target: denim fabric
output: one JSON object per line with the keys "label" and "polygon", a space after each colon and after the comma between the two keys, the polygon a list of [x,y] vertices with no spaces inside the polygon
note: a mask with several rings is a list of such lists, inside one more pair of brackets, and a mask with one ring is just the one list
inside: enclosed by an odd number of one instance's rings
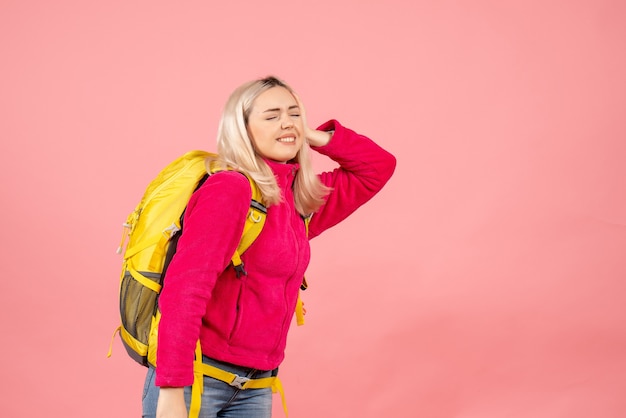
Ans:
{"label": "denim fabric", "polygon": [[[270,418],[272,407],[272,393],[270,388],[240,390],[221,381],[205,376],[204,381],[204,391],[202,395],[202,403],[199,418]],[[156,373],[154,368],[150,367],[147,373],[144,385],[142,402],[143,412],[142,418],[156,418],[156,412],[159,389],[154,383]],[[259,371],[216,361],[203,356],[203,362],[238,375],[254,378],[270,377],[273,371]],[[184,391],[188,409],[190,404],[191,394],[191,387],[185,387]]]}

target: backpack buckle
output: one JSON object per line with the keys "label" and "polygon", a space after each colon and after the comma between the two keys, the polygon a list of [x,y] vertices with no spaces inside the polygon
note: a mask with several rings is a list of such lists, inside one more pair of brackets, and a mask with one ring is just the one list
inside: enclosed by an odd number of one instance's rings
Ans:
{"label": "backpack buckle", "polygon": [[236,277],[239,278],[241,278],[241,276],[247,276],[247,272],[244,268],[244,266],[242,262],[241,264],[233,266],[236,273]]}
{"label": "backpack buckle", "polygon": [[233,381],[229,383],[229,385],[237,388],[238,389],[244,389],[244,385],[249,381],[251,380],[250,378],[237,375],[236,374],[233,380]]}

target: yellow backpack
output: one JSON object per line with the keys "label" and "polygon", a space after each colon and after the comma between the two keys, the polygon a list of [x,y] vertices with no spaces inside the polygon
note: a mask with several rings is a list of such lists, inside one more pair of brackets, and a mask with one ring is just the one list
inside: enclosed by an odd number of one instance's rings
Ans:
{"label": "yellow backpack", "polygon": [[[119,293],[121,323],[112,336],[119,332],[123,344],[130,357],[143,366],[156,366],[156,352],[160,312],[158,308],[158,297],[169,262],[175,252],[182,225],[182,218],[190,197],[210,175],[225,169],[217,164],[211,164],[207,170],[207,159],[217,155],[202,151],[190,151],[167,165],[148,185],[141,200],[123,225],[124,229],[118,253],[124,253]],[[282,388],[279,378],[251,379],[242,385],[238,376],[218,369],[212,369],[201,361],[201,352],[198,343],[194,365],[194,379],[190,417],[197,416],[200,406],[200,394],[202,390],[202,375],[208,375],[244,389],[259,387],[271,387],[274,392],[280,392],[283,397],[283,405],[286,409]],[[267,212],[262,200],[262,196],[254,181],[247,176],[253,193],[241,240],[231,259],[231,263],[238,276],[247,274],[240,257],[259,235],[264,225]],[[304,323],[302,302],[299,297],[295,316],[299,325]],[[112,351],[112,341],[108,354],[110,358]],[[302,289],[306,289],[306,281],[303,280]],[[128,237],[128,242],[124,251],[124,243]],[[304,222],[308,227],[308,217]]]}
{"label": "yellow backpack", "polygon": [[[156,333],[159,316],[157,301],[162,285],[164,273],[175,251],[182,224],[182,217],[190,197],[209,175],[222,170],[213,166],[209,172],[206,163],[207,159],[216,155],[203,151],[191,151],[171,162],[150,182],[141,200],[124,224],[124,231],[118,253],[122,252],[125,240],[128,236],[128,243],[125,248],[119,295],[121,323],[117,330],[130,357],[144,366],[150,364],[156,367]],[[259,235],[265,222],[266,212],[259,190],[251,179],[252,198],[249,212],[240,244],[232,258],[232,264],[239,274],[245,273],[240,256]]]}

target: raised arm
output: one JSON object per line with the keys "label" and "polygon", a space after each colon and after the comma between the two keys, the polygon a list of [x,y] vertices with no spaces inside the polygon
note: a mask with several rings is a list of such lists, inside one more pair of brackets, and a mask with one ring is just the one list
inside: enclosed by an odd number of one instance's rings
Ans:
{"label": "raised arm", "polygon": [[[318,147],[314,141],[308,140],[313,149],[337,162],[341,166],[330,172],[325,172],[320,175],[321,182],[332,189],[326,200],[325,204],[313,215],[309,229],[310,238],[314,237],[343,220],[380,191],[390,178],[395,170],[396,160],[394,156],[376,144],[372,140],[345,127],[334,119],[320,126],[317,130],[320,140],[319,144],[323,143],[322,138],[324,133],[330,140],[325,144]],[[327,132],[334,131],[331,137]]]}

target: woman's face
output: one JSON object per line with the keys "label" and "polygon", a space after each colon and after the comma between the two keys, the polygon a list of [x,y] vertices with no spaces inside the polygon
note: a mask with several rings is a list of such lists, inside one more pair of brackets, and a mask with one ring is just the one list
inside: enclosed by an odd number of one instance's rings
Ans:
{"label": "woman's face", "polygon": [[300,116],[300,109],[294,96],[284,87],[276,86],[265,91],[255,99],[248,120],[248,130],[258,154],[265,158],[280,162],[287,162],[294,158],[302,146],[304,139],[304,129],[302,120]]}

